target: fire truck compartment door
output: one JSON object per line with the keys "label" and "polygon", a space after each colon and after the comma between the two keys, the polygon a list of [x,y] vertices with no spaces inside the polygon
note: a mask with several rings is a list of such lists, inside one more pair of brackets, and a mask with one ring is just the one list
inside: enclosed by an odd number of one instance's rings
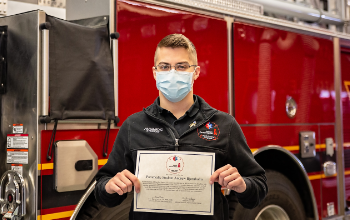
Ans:
{"label": "fire truck compartment door", "polygon": [[55,188],[58,192],[62,192],[78,190],[82,190],[86,189],[93,179],[96,174],[98,170],[98,158],[96,154],[85,140],[69,140],[65,141],[56,141],[55,156],[54,172],[55,178]]}

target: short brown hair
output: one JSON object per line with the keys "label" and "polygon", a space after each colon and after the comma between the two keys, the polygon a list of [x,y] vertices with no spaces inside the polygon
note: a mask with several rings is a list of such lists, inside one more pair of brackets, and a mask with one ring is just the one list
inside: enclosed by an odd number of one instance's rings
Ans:
{"label": "short brown hair", "polygon": [[154,61],[154,62],[156,66],[156,61],[159,51],[159,49],[163,47],[180,48],[184,48],[188,51],[190,59],[194,62],[195,65],[197,65],[197,55],[196,50],[194,45],[188,38],[181,34],[170,34],[162,39],[158,44],[155,52]]}

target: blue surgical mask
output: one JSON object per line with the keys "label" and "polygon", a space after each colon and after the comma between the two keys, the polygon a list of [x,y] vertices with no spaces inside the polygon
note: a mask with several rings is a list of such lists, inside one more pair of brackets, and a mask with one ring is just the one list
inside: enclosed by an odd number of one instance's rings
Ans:
{"label": "blue surgical mask", "polygon": [[192,89],[192,81],[193,73],[196,71],[190,72],[179,72],[173,69],[174,70],[166,71],[156,72],[156,81],[157,89],[161,91],[164,96],[171,102],[178,102],[182,100]]}

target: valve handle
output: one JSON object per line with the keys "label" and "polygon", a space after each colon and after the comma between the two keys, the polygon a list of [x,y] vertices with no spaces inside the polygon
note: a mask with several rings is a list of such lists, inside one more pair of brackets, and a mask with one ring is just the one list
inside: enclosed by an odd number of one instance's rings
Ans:
{"label": "valve handle", "polygon": [[[18,209],[18,216],[24,216],[26,213],[26,206],[25,208],[26,202],[25,204],[26,198],[25,183],[23,178],[22,175],[12,170],[7,170],[2,176],[0,180],[0,207],[4,205],[6,205],[5,200],[3,197],[3,192],[4,182],[7,175],[9,179],[9,183],[13,182],[15,186],[16,204],[18,205],[16,209]],[[16,179],[15,177],[17,177],[17,181]],[[13,178],[10,177],[12,176]]]}

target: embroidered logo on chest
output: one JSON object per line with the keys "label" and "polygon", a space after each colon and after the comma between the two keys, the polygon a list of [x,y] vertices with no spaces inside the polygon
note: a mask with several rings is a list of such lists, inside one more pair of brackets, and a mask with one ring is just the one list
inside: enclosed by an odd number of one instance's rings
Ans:
{"label": "embroidered logo on chest", "polygon": [[154,133],[159,133],[164,130],[163,129],[163,128],[144,128],[144,131]]}
{"label": "embroidered logo on chest", "polygon": [[197,130],[198,136],[203,139],[209,141],[217,140],[219,136],[220,132],[218,125],[212,122],[208,122],[203,126],[199,127]]}

